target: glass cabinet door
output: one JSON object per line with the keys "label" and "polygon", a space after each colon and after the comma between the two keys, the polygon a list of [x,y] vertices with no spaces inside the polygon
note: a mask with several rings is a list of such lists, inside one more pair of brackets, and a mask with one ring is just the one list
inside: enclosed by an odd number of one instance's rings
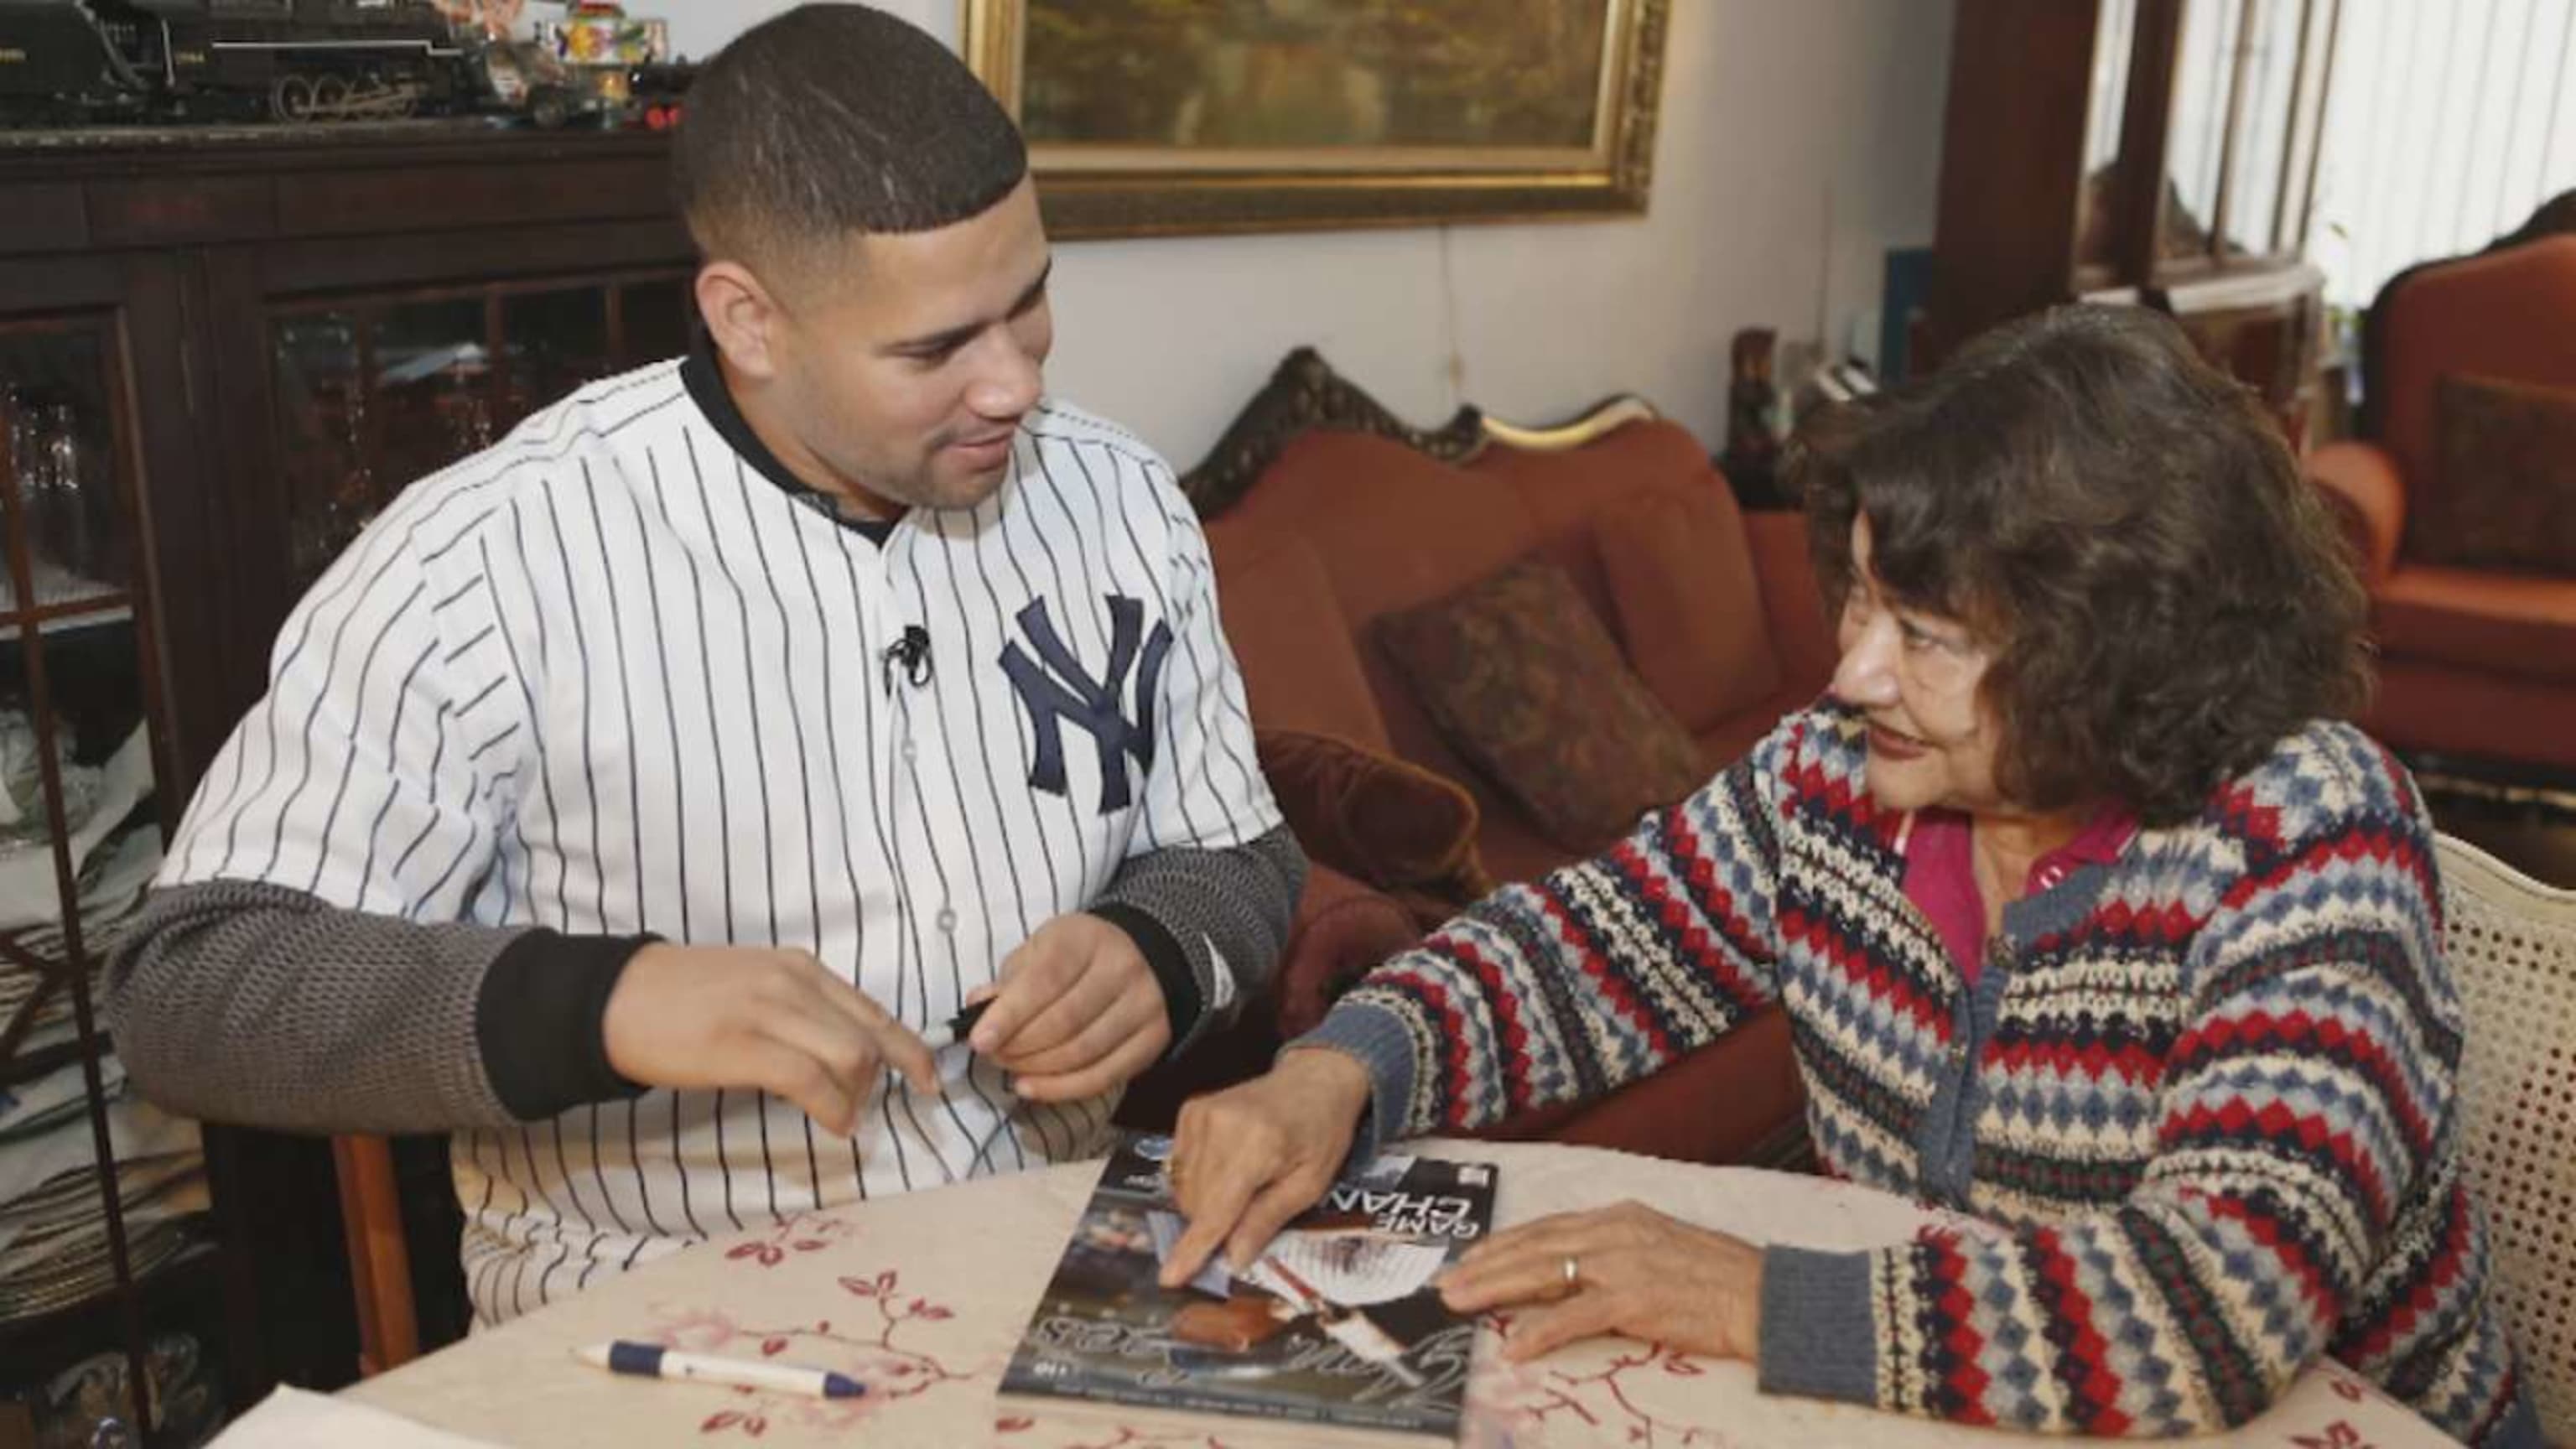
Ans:
{"label": "glass cabinet door", "polygon": [[2290,179],[2283,168],[2289,159],[2303,43],[2303,5],[2275,0],[2255,5],[2243,28],[2244,52],[2239,74],[2238,120],[2218,243],[2220,257],[2267,256],[2274,251],[2274,230],[2289,194]]}
{"label": "glass cabinet door", "polygon": [[2071,290],[2079,295],[2116,287],[2155,287],[2240,268],[2293,264],[2304,247],[2316,164],[2316,140],[2330,83],[2342,0],[2096,0],[2073,239]]}
{"label": "glass cabinet door", "polygon": [[2079,291],[2103,284],[2114,274],[2120,230],[2119,166],[2137,33],[2138,0],[2102,0],[2097,13],[2088,89],[2075,251]]}
{"label": "glass cabinet door", "polygon": [[586,383],[683,350],[688,332],[686,276],[659,271],[549,283],[521,283],[299,305],[272,313],[269,345],[278,441],[286,475],[290,555],[298,586],[309,583],[401,488],[496,442],[527,416]]}
{"label": "glass cabinet door", "polygon": [[2166,143],[2167,181],[2163,197],[2157,254],[2168,261],[2207,255],[2227,157],[2234,82],[2247,0],[2185,0]]}
{"label": "glass cabinet door", "polygon": [[[160,865],[168,801],[157,787],[162,734],[150,610],[139,596],[132,415],[112,321],[102,317],[0,325],[0,555],[8,574],[0,600],[0,1393],[35,1423],[37,1443],[145,1442],[131,1427],[150,1414],[150,1443],[193,1443],[222,1421],[220,1298],[202,1143],[196,1123],[165,1114],[130,1091],[98,1011],[101,965]],[[123,1426],[124,1439],[97,1437],[110,1419]]]}
{"label": "glass cabinet door", "polygon": [[2167,173],[2156,249],[2162,271],[2177,272],[2294,257],[2304,245],[2307,203],[2314,174],[2314,137],[2323,109],[2340,0],[2186,0],[2177,42],[2165,152]]}

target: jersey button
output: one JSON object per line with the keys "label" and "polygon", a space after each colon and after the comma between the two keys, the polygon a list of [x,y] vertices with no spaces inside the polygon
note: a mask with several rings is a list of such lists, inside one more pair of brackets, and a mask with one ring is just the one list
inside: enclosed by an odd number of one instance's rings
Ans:
{"label": "jersey button", "polygon": [[957,923],[957,914],[953,908],[944,906],[938,911],[935,919],[937,928],[943,934],[953,933]]}
{"label": "jersey button", "polygon": [[905,739],[900,746],[901,757],[908,762],[916,760],[918,752],[917,743],[910,739]]}

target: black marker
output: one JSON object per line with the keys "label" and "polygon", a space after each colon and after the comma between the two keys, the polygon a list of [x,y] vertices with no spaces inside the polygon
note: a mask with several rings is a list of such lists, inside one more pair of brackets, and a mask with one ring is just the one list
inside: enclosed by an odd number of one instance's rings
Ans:
{"label": "black marker", "polygon": [[926,1035],[925,1039],[934,1052],[966,1043],[974,1025],[992,1004],[994,998],[988,997],[965,1006],[946,1021],[944,1027]]}

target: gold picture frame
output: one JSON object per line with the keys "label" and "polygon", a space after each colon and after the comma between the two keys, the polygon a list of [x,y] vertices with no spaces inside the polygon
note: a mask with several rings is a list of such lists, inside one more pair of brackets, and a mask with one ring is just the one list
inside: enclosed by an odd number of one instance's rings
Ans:
{"label": "gold picture frame", "polygon": [[[1648,207],[1668,0],[1051,0],[962,0],[964,51],[975,71],[1026,129],[1049,233],[1069,238],[1383,227],[1640,214]],[[1475,29],[1446,23],[1445,11],[1507,22]]]}

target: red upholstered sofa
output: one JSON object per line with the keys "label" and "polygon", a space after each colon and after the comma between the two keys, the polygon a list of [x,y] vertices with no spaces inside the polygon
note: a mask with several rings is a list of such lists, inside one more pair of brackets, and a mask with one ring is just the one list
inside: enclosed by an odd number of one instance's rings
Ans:
{"label": "red upholstered sofa", "polygon": [[[1372,634],[1378,617],[1443,597],[1534,553],[1561,565],[1651,691],[1691,733],[1711,775],[1825,685],[1833,646],[1807,561],[1803,521],[1794,514],[1743,512],[1690,433],[1628,403],[1546,434],[1501,428],[1466,412],[1437,434],[1406,429],[1304,351],[1293,354],[1209,461],[1183,481],[1206,520],[1225,624],[1244,674],[1256,728],[1338,736],[1461,783],[1481,808],[1477,842],[1485,868],[1502,881],[1528,878],[1585,853],[1543,834],[1525,812],[1444,741]],[[1785,1157],[1802,1141],[1802,1106],[1784,1021],[1775,1010],[1669,1072],[1586,1108],[1543,1112],[1503,1125],[1502,1136],[1547,1136],[1707,1162]],[[1308,1027],[1343,983],[1314,975],[1349,968],[1314,949],[1292,949],[1277,1024],[1288,1034]],[[1349,879],[1322,869],[1325,891],[1342,892]],[[1366,898],[1340,894],[1335,909],[1355,914]]]}
{"label": "red upholstered sofa", "polygon": [[2562,575],[2436,566],[2413,555],[2408,518],[2445,482],[2439,469],[2437,387],[2445,375],[2483,377],[2576,390],[2576,193],[2569,193],[2521,233],[2480,254],[2413,267],[2388,283],[2373,306],[2365,339],[2365,440],[2326,445],[2311,457],[2308,471],[2341,502],[2360,544],[2379,654],[2379,688],[2368,726],[2397,748],[2576,772],[2576,568]]}

